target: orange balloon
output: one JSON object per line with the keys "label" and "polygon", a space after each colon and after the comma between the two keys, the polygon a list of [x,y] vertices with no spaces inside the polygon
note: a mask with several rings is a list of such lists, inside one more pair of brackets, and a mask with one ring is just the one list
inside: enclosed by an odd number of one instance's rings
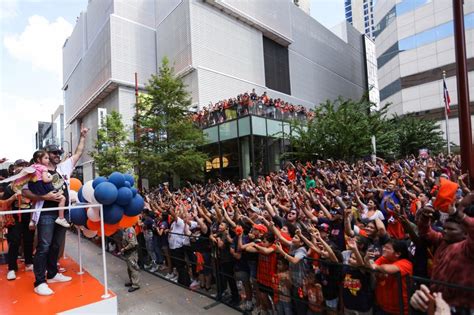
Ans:
{"label": "orange balloon", "polygon": [[100,231],[100,221],[95,222],[90,220],[91,219],[88,219],[86,225],[89,230],[98,231]]}
{"label": "orange balloon", "polygon": [[124,215],[123,216],[119,223],[120,228],[127,228],[132,226],[138,221],[139,217],[139,215],[131,217]]}
{"label": "orange balloon", "polygon": [[70,178],[70,189],[76,191],[77,193],[82,186],[82,184],[80,180],[76,178]]}

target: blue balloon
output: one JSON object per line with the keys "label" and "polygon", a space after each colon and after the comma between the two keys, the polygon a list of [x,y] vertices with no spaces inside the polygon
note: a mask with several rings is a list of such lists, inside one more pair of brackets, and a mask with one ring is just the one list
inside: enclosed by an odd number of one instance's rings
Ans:
{"label": "blue balloon", "polygon": [[118,188],[120,188],[124,186],[125,184],[125,178],[123,174],[119,172],[114,172],[108,177],[108,181],[113,184]]}
{"label": "blue balloon", "polygon": [[118,195],[118,191],[115,185],[109,182],[103,182],[96,187],[94,191],[94,196],[96,200],[100,203],[104,205],[109,205],[113,204],[116,200]]}
{"label": "blue balloon", "polygon": [[125,210],[124,214],[131,217],[135,216],[141,213],[144,207],[144,200],[141,195],[137,194],[130,202],[129,204],[125,206]]}
{"label": "blue balloon", "polygon": [[119,222],[121,220],[124,213],[124,208],[114,203],[110,205],[104,206],[103,212],[104,214],[104,222],[108,224],[115,224]]}
{"label": "blue balloon", "polygon": [[87,202],[84,197],[83,194],[83,187],[81,187],[78,192],[78,200],[83,203],[87,203]]}
{"label": "blue balloon", "polygon": [[104,176],[100,176],[96,178],[93,181],[92,185],[94,189],[101,183],[106,182],[107,182],[107,178],[103,177]]}
{"label": "blue balloon", "polygon": [[133,187],[135,180],[134,182],[134,178],[133,175],[129,174],[124,174],[125,181],[128,181],[132,187]]}
{"label": "blue balloon", "polygon": [[138,191],[136,188],[132,187],[131,190],[134,198],[136,195],[137,195]]}
{"label": "blue balloon", "polygon": [[133,197],[133,194],[130,188],[124,187],[120,187],[122,188],[118,189],[118,195],[116,200],[115,203],[121,206],[125,206],[128,204],[129,204]]}
{"label": "blue balloon", "polygon": [[74,208],[69,210],[69,215],[71,222],[75,224],[75,225],[82,226],[86,225],[87,219],[87,212],[85,208]]}
{"label": "blue balloon", "polygon": [[125,185],[124,186],[128,188],[131,188],[132,186],[129,181],[125,181]]}

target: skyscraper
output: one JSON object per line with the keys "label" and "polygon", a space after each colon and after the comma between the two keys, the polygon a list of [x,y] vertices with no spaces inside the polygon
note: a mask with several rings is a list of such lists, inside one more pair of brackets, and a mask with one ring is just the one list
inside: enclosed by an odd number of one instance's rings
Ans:
{"label": "skyscraper", "polygon": [[[443,0],[386,0],[378,2],[375,6],[376,26],[374,34],[377,52],[377,62],[381,105],[390,103],[389,112],[400,115],[405,115],[409,114],[438,121],[442,130],[446,132],[443,93],[443,71],[446,71],[446,84],[451,100],[451,110],[449,116],[449,127],[450,141],[459,144],[458,103],[456,89],[456,68],[452,2]],[[469,80],[471,114],[474,111],[474,0],[464,0],[464,17],[467,54],[467,64]]]}
{"label": "skyscraper", "polygon": [[362,33],[367,35],[369,38],[374,39],[374,35],[373,35],[375,27],[374,18],[374,9],[375,0],[345,0],[345,17],[346,21],[350,23],[358,30]]}

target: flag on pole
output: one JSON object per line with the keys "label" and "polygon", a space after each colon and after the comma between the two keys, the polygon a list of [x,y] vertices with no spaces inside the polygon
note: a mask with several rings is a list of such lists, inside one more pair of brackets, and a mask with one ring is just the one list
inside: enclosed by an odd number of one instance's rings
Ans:
{"label": "flag on pole", "polygon": [[443,80],[443,85],[444,101],[446,108],[447,113],[449,114],[450,112],[450,99],[448,90],[446,84],[444,77]]}

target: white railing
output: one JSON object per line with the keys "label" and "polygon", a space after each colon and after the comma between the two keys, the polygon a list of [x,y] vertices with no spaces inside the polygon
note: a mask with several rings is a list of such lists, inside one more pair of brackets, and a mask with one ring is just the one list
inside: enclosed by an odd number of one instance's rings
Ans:
{"label": "white railing", "polygon": [[[105,237],[103,215],[103,204],[83,204],[85,205],[80,205],[65,207],[60,207],[40,209],[32,209],[14,210],[0,211],[0,216],[5,215],[19,214],[28,213],[33,213],[38,211],[43,212],[53,211],[60,210],[66,210],[82,208],[97,207],[100,209],[101,235],[101,245],[103,265],[104,291],[104,293],[101,297],[104,299],[111,297],[108,291],[107,269],[106,262],[105,241]],[[83,274],[82,262],[81,239],[81,235],[80,230],[81,229],[77,228],[78,236],[78,243],[79,265],[79,270],[78,274],[81,275]]]}

